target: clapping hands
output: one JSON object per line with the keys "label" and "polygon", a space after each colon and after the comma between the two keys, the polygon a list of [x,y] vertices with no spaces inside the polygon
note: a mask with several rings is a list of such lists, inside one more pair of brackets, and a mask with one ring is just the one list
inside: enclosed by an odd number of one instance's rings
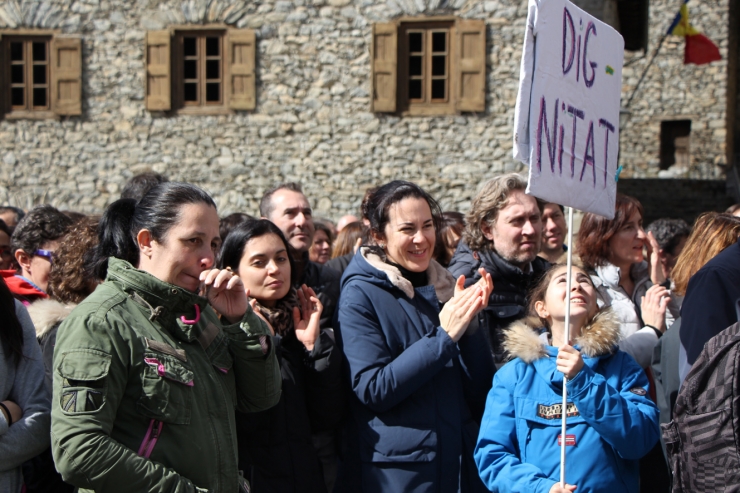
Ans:
{"label": "clapping hands", "polygon": [[456,282],[454,295],[445,305],[439,315],[442,328],[456,342],[460,339],[467,329],[470,322],[488,303],[488,299],[493,289],[492,277],[482,268],[478,270],[482,277],[477,283],[467,288],[464,288],[465,276],[460,276]]}

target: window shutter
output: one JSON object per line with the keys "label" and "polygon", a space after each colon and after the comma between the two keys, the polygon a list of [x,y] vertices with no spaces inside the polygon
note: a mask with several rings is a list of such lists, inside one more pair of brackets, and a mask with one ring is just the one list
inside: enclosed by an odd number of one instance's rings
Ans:
{"label": "window shutter", "polygon": [[9,81],[6,72],[9,72],[6,60],[7,60],[5,53],[7,44],[3,42],[2,35],[0,33],[0,120],[2,120],[8,111],[6,105],[9,104],[10,92]]}
{"label": "window shutter", "polygon": [[256,92],[255,77],[256,39],[254,30],[244,29],[228,29],[227,34],[227,43],[226,70],[228,71],[226,79],[226,90],[229,97],[229,108],[237,110],[254,110],[256,105]]}
{"label": "window shutter", "polygon": [[458,98],[456,104],[458,111],[480,112],[485,110],[486,49],[486,26],[483,20],[458,20],[456,25],[457,39],[457,72]]}
{"label": "window shutter", "polygon": [[51,106],[54,112],[59,115],[81,115],[81,67],[82,63],[81,38],[77,37],[56,36],[50,41],[51,53]]}
{"label": "window shutter", "polygon": [[393,23],[379,23],[373,25],[373,36],[371,49],[372,71],[372,110],[376,112],[395,112],[397,96],[397,52],[398,26]]}
{"label": "window shutter", "polygon": [[146,51],[145,55],[146,71],[146,109],[150,111],[166,111],[171,109],[171,66],[170,62],[171,48],[170,33],[167,29],[158,31],[148,31],[146,35]]}

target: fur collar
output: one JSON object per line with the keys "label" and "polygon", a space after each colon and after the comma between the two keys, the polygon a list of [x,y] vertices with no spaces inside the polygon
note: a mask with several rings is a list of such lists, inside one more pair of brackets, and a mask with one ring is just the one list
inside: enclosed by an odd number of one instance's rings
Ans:
{"label": "fur collar", "polygon": [[[367,247],[361,247],[361,254],[370,265],[385,274],[391,283],[403,291],[409,298],[413,299],[415,293],[411,282],[403,277],[399,269],[389,264],[379,255]],[[434,286],[438,300],[442,303],[446,303],[454,295],[455,279],[450,273],[434,260],[432,259],[426,272],[429,284]]]}
{"label": "fur collar", "polygon": [[67,317],[77,305],[75,304],[65,304],[53,299],[42,299],[31,303],[27,308],[32,321],[35,327],[37,340],[41,338],[55,326]]}
{"label": "fur collar", "polygon": [[[581,347],[581,352],[586,356],[595,357],[611,353],[618,342],[621,336],[618,318],[611,308],[607,308],[599,311],[592,321],[583,328],[581,336],[574,342]],[[535,317],[529,317],[512,323],[505,332],[504,349],[513,357],[519,357],[526,363],[530,363],[547,355],[544,342],[538,334],[537,327],[541,326],[540,320]]]}

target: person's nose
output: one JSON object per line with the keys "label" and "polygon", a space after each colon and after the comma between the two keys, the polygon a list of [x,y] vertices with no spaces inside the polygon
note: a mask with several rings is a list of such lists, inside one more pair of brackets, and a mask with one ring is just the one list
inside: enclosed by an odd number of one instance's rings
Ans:
{"label": "person's nose", "polygon": [[637,230],[637,237],[642,240],[645,241],[647,238],[647,236],[643,228],[641,227],[640,226]]}
{"label": "person's nose", "polygon": [[524,224],[522,230],[522,234],[527,236],[531,236],[535,234],[535,228],[531,221],[527,220]]}
{"label": "person's nose", "polygon": [[299,213],[294,217],[294,222],[296,227],[301,229],[305,229],[307,223],[307,219],[306,217],[303,213]]}
{"label": "person's nose", "polygon": [[215,263],[215,255],[214,251],[209,248],[205,248],[201,260],[201,266],[202,270],[211,269]]}
{"label": "person's nose", "polygon": [[277,264],[274,260],[272,260],[268,262],[266,269],[268,275],[273,275],[279,271],[279,268]]}

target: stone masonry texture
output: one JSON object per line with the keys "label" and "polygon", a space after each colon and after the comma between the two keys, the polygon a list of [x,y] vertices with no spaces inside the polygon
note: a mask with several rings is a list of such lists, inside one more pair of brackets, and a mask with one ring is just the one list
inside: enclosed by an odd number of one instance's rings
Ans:
{"label": "stone masonry texture", "polygon": [[[0,29],[43,28],[83,36],[83,116],[47,120],[0,120],[0,202],[27,207],[44,202],[88,213],[99,212],[117,197],[130,176],[150,169],[203,187],[215,197],[221,214],[238,211],[256,214],[260,194],[278,181],[301,181],[317,214],[334,218],[357,211],[365,189],[396,178],[414,181],[432,193],[446,209],[466,210],[480,182],[498,173],[525,170],[512,159],[512,127],[527,3],[523,0],[164,0],[1,0]],[[487,27],[486,112],[434,117],[402,117],[370,112],[370,48],[372,23],[419,15],[447,15],[485,20]],[[668,37],[629,109],[632,116],[623,128],[620,146],[624,178],[656,178],[659,172],[660,121],[691,119],[690,167],[663,171],[661,176],[710,180],[723,178],[725,135],[727,23],[728,0],[690,3],[692,23],[718,44],[725,60],[703,66],[683,65],[683,38]],[[144,43],[146,32],[174,25],[209,23],[255,29],[257,36],[257,106],[254,111],[218,116],[172,116],[144,109]],[[623,76],[623,105],[630,96],[658,42],[678,10],[679,0],[654,0],[650,6],[650,28],[648,53],[626,52]],[[597,0],[588,1],[595,14],[610,11]]]}

